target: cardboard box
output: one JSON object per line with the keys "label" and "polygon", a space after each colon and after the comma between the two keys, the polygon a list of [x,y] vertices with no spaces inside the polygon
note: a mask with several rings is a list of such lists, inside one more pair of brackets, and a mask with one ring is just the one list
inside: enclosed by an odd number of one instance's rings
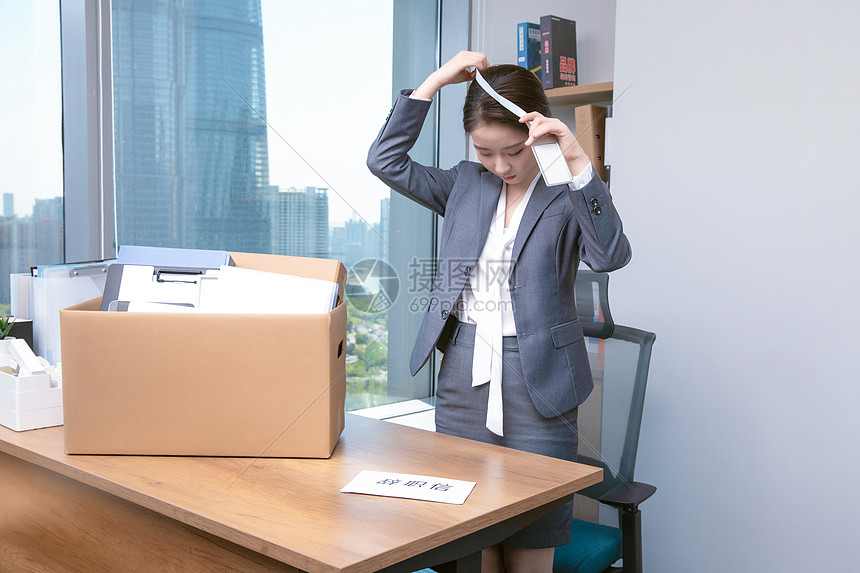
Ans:
{"label": "cardboard box", "polygon": [[592,105],[581,105],[574,108],[576,136],[579,143],[591,161],[594,168],[601,179],[606,182],[605,167],[606,115],[607,111],[605,107]]}
{"label": "cardboard box", "polygon": [[197,314],[101,312],[97,298],[61,311],[65,448],[66,453],[329,458],[344,427],[346,331],[346,306],[343,299],[346,271],[340,261],[242,253],[232,253],[236,266],[339,282],[338,307],[323,315]]}

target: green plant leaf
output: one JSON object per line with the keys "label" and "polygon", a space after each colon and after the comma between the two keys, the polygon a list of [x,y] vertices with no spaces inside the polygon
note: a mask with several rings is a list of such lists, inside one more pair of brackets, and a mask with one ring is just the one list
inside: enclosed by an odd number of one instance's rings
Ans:
{"label": "green plant leaf", "polygon": [[4,339],[10,332],[15,321],[15,317],[8,315],[3,315],[0,319],[0,340]]}

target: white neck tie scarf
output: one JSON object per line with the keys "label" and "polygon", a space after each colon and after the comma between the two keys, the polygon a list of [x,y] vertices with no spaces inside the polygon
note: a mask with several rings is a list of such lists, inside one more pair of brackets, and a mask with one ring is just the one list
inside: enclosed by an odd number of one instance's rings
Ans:
{"label": "white neck tie scarf", "polygon": [[490,382],[487,408],[486,427],[496,435],[503,436],[502,376],[503,368],[502,290],[509,277],[511,261],[505,250],[513,243],[528,200],[540,176],[538,175],[531,184],[511,219],[507,232],[504,227],[506,204],[506,185],[504,183],[484,248],[474,271],[470,276],[470,287],[475,298],[474,307],[468,310],[476,323],[476,333],[473,354],[472,387],[477,387]]}

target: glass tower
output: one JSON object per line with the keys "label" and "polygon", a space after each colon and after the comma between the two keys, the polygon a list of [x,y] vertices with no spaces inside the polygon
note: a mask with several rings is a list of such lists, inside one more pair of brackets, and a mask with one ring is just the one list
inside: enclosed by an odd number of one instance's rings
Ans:
{"label": "glass tower", "polygon": [[261,0],[115,0],[112,4],[112,32],[117,232],[119,244],[218,249],[268,253],[271,243],[267,137],[265,79]]}
{"label": "glass tower", "polygon": [[329,258],[328,225],[328,207],[327,188],[306,187],[302,192],[294,188],[281,189],[273,194],[272,254],[320,258]]}

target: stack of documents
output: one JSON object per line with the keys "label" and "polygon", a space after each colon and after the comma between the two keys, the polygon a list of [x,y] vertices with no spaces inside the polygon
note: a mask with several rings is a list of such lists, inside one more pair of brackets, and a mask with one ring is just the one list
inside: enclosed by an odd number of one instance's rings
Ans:
{"label": "stack of documents", "polygon": [[117,262],[109,270],[101,308],[108,311],[145,312],[185,312],[279,314],[326,314],[336,306],[338,287],[336,282],[235,267],[228,255],[211,257],[212,251],[191,251],[184,257],[182,249],[162,249],[167,253],[145,252],[140,248],[130,249],[122,247]]}
{"label": "stack of documents", "polygon": [[290,314],[317,314],[330,312],[336,305],[338,286],[336,282],[227,266],[223,266],[217,271],[208,271],[201,282],[201,296],[199,308],[202,312],[223,313],[267,313]]}

